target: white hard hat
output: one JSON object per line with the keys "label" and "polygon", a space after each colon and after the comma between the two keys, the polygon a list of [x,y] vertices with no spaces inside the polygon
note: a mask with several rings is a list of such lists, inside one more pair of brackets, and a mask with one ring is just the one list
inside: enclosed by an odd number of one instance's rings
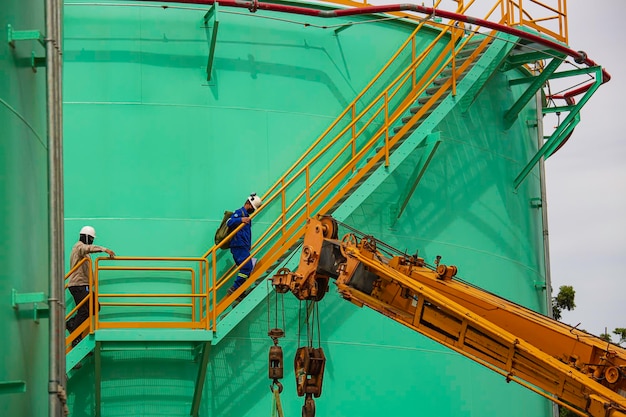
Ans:
{"label": "white hard hat", "polygon": [[256,195],[256,193],[252,193],[248,198],[248,200],[254,209],[256,210],[260,208],[262,204],[262,202],[261,198]]}
{"label": "white hard hat", "polygon": [[84,226],[80,231],[79,235],[80,234],[85,234],[85,235],[93,237],[95,240],[96,236],[95,230],[93,227],[89,226]]}

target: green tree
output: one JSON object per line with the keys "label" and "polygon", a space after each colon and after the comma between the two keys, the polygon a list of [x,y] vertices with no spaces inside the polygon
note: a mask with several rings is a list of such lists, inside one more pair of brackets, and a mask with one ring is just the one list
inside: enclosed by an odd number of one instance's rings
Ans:
{"label": "green tree", "polygon": [[607,333],[603,333],[599,335],[599,338],[607,342],[610,342],[611,344],[612,340],[611,335]]}
{"label": "green tree", "polygon": [[616,343],[619,345],[625,342],[626,342],[626,328],[615,328],[613,332],[613,334],[617,335],[621,339]]}
{"label": "green tree", "polygon": [[565,309],[569,311],[573,310],[576,306],[574,301],[575,299],[575,291],[572,286],[563,285],[559,287],[559,292],[556,297],[553,297],[552,302],[553,315],[556,320],[560,320],[562,316],[561,312]]}

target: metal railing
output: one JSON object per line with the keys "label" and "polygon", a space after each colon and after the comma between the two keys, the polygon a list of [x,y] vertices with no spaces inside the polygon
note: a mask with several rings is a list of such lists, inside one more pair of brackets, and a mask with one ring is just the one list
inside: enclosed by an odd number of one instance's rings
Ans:
{"label": "metal railing", "polygon": [[[66,315],[65,320],[66,324],[68,320],[77,313],[79,309],[87,303],[89,306],[89,317],[65,338],[66,353],[71,349],[73,342],[84,335],[93,333],[94,327],[92,316],[94,309],[94,300],[93,293],[91,290],[86,297],[71,310]],[[88,279],[89,289],[93,288],[93,282],[92,263],[91,258],[86,257],[82,259],[72,268],[65,274],[65,288],[68,288],[67,279],[84,264],[87,263],[89,270]]]}
{"label": "metal railing", "polygon": [[[99,258],[95,264],[95,275],[89,277],[90,287],[95,290],[67,315],[72,316],[83,303],[89,302],[90,317],[66,339],[68,347],[79,334],[90,333],[100,328],[145,327],[202,329],[215,331],[218,317],[269,269],[276,266],[283,255],[296,245],[303,232],[306,220],[314,214],[327,212],[370,171],[380,162],[389,163],[390,151],[415,123],[429,111],[446,92],[456,93],[457,79],[487,46],[490,40],[488,35],[461,64],[457,65],[457,53],[467,45],[478,29],[472,31],[461,23],[434,22],[429,18],[421,18],[415,29],[388,62],[336,119],[263,196],[264,205],[251,216],[267,225],[252,247],[250,258],[260,258],[250,277],[237,291],[219,300],[217,294],[239,270],[234,266],[223,272],[218,270],[218,252],[223,244],[214,245],[200,258],[115,257],[115,266],[100,265],[109,258]],[[174,274],[188,273],[189,292],[155,293],[100,291],[104,275],[140,272],[147,283],[146,273],[154,274],[158,271]],[[522,5],[522,1],[500,0],[487,12],[485,19],[495,19],[504,24],[527,24],[534,28],[550,17],[532,19]],[[98,310],[93,308],[96,303],[107,310],[120,309],[129,317],[133,317],[133,309],[177,309],[185,311],[181,320],[103,320]],[[433,82],[447,68],[451,68],[451,75],[405,124],[395,134],[390,132],[400,119]],[[417,34],[428,25],[437,24],[441,29],[436,36],[430,32],[431,41],[425,45],[418,45]],[[537,1],[526,0],[556,13],[559,19],[565,18],[565,0],[559,0],[555,9]],[[458,1],[457,13],[465,13],[474,2]],[[558,36],[567,39],[567,24],[559,24]],[[91,271],[91,260],[83,260],[68,273],[66,278],[84,262],[89,262]],[[196,264],[195,266],[172,266],[173,263]],[[142,265],[123,266],[119,263],[138,263]],[[353,5],[354,2],[334,2]]]}
{"label": "metal railing", "polygon": [[[66,322],[87,302],[89,306],[89,316],[66,339],[66,351],[70,350],[74,341],[99,329],[124,328],[172,328],[209,329],[207,310],[215,293],[207,277],[208,266],[206,258],[164,257],[133,257],[97,258],[94,265],[90,257],[85,257],[64,276],[66,280],[79,268],[87,262],[89,270],[89,293],[83,300],[66,314]],[[182,275],[176,286],[183,287],[183,292],[166,292],[175,274]],[[169,320],[154,320],[154,312],[168,310]],[[132,284],[132,292],[121,289],[127,281],[141,282],[141,285]],[[157,273],[165,273],[169,284],[158,283]],[[108,285],[119,288],[105,292],[101,290]],[[149,291],[156,286],[160,288],[161,292]],[[138,288],[147,288],[146,292],[138,292]],[[178,320],[172,320],[171,317],[182,317]]]}
{"label": "metal railing", "polygon": [[[472,0],[468,1],[458,0],[443,3],[439,0],[435,2],[431,1],[427,2],[419,2],[424,5],[443,10],[455,10],[459,13],[471,15],[487,15],[487,20],[498,22],[503,21],[508,26],[523,26],[532,28],[549,37],[567,44],[568,40],[567,11],[567,0],[496,0],[493,4],[492,10],[499,10],[499,14],[485,14],[482,8],[490,6],[483,6],[489,2]],[[334,0],[327,0],[331,3],[356,8],[372,6],[368,1]],[[402,11],[400,12],[387,12],[391,15],[412,20],[421,20],[421,15],[410,12]],[[437,25],[435,20],[432,24]],[[455,1],[457,5],[453,6]]]}
{"label": "metal railing", "polygon": [[[327,211],[381,160],[388,166],[390,150],[409,130],[418,120],[428,112],[447,91],[455,92],[457,76],[466,70],[490,42],[489,36],[485,38],[462,64],[457,66],[456,55],[471,39],[476,32],[465,33],[465,28],[461,25],[446,26],[418,55],[416,34],[424,28],[427,20],[423,20],[376,76],[309,148],[263,196],[264,205],[251,216],[269,224],[253,246],[249,260],[254,257],[259,259],[251,276],[236,292],[212,306],[211,315],[220,316],[235,298],[245,291],[270,268],[275,267],[282,255],[295,245],[302,234],[304,224],[310,216]],[[395,134],[390,134],[391,129],[441,73],[447,68],[451,68],[451,75],[409,121]],[[367,96],[372,95],[377,81],[384,80],[388,70],[399,70],[393,66],[403,59],[404,55],[411,55],[410,63],[372,99],[364,103]],[[204,256],[211,266],[210,276],[217,276],[217,253],[222,243],[209,249]],[[223,287],[239,270],[235,267],[216,279],[216,289]],[[240,230],[241,226],[231,232],[231,236]],[[495,7],[488,12],[494,13]]]}

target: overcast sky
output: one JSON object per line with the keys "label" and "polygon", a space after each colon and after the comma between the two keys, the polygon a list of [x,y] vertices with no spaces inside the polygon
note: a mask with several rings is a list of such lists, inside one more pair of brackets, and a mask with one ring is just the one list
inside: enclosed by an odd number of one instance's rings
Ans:
{"label": "overcast sky", "polygon": [[551,268],[553,286],[556,293],[561,285],[572,285],[576,292],[576,309],[563,314],[562,321],[574,325],[581,323],[579,327],[595,334],[603,333],[606,327],[610,335],[616,327],[626,328],[625,300],[626,294],[626,193],[626,155],[624,102],[626,98],[625,64],[624,47],[626,39],[619,20],[626,12],[626,0],[604,0],[592,3],[584,0],[568,0],[569,44],[572,49],[585,51],[591,59],[605,68],[612,76],[611,81],[601,86],[581,111],[581,121],[566,145],[546,161]]}
{"label": "overcast sky", "polygon": [[[562,321],[598,335],[607,331],[617,341],[611,332],[618,327],[626,328],[625,300],[626,292],[626,189],[626,111],[622,110],[626,101],[625,60],[626,36],[618,19],[626,15],[626,0],[601,0],[593,3],[586,0],[567,0],[570,49],[585,51],[591,59],[606,69],[612,76],[611,81],[601,86],[581,111],[581,120],[568,142],[546,162],[546,175],[551,274],[555,297],[561,285],[574,286],[576,309],[562,313]],[[483,18],[487,9],[495,4],[495,0],[476,0],[467,15]],[[442,8],[452,11],[456,4],[451,0],[442,0]],[[392,0],[369,0],[374,4],[394,4],[403,2]],[[414,3],[432,7],[434,0],[427,0]],[[543,4],[556,5],[556,0],[544,0]],[[559,71],[574,68],[563,64]],[[546,119],[547,130],[552,122]]]}

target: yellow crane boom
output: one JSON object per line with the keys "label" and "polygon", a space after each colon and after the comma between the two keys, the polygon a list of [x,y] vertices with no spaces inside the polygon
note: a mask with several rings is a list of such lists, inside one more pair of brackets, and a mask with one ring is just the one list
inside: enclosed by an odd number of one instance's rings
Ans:
{"label": "yellow crane boom", "polygon": [[420,257],[404,255],[387,257],[377,250],[377,241],[370,237],[358,238],[352,234],[346,235],[341,241],[337,240],[337,224],[331,217],[309,218],[299,265],[295,272],[283,269],[271,279],[278,293],[290,291],[299,299],[319,301],[327,291],[329,279],[334,278],[341,296],[358,306],[366,306],[442,344],[504,376],[507,381],[514,381],[584,416],[603,417],[626,417],[626,350],[481,289],[454,279],[458,268],[439,264],[430,268]]}

